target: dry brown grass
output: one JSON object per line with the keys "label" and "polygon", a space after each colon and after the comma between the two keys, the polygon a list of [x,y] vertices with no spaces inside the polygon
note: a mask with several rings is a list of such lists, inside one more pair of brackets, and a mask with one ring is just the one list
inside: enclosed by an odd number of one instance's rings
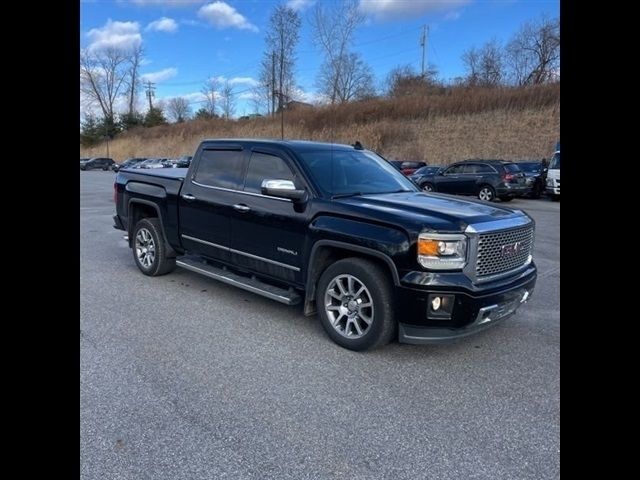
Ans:
{"label": "dry brown grass", "polygon": [[[512,159],[539,158],[548,156],[559,137],[560,109],[560,89],[558,84],[521,89],[473,89],[455,88],[438,95],[405,97],[397,99],[379,99],[332,107],[319,108],[311,111],[288,112],[285,116],[285,138],[352,143],[358,139],[365,147],[378,151],[389,158],[423,160],[433,164],[445,164],[465,158],[499,158]],[[119,136],[110,143],[110,154],[117,162],[135,156],[176,156],[193,153],[201,140],[207,138],[280,138],[280,118],[253,118],[245,121],[199,120],[180,124],[133,130]],[[105,145],[81,149],[81,156],[105,155]]]}

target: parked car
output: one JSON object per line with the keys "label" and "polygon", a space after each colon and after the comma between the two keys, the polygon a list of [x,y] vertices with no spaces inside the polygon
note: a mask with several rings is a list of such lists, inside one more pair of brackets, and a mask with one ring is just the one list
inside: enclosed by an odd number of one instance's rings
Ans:
{"label": "parked car", "polygon": [[185,155],[175,159],[170,159],[173,168],[188,168],[190,164],[192,157],[192,156]]}
{"label": "parked car", "polygon": [[422,189],[425,182],[428,177],[435,175],[444,167],[437,165],[428,165],[430,166],[421,167],[408,177]]}
{"label": "parked car", "polygon": [[546,186],[547,184],[546,193],[550,196],[552,200],[556,201],[560,199],[560,149],[554,153],[548,168],[547,175]]}
{"label": "parked car", "polygon": [[[343,347],[357,351],[380,346],[396,338],[401,342],[418,344],[437,343],[470,335],[508,317],[530,298],[536,282],[536,267],[532,260],[535,222],[525,213],[502,206],[425,193],[373,151],[351,146],[314,142],[229,139],[204,141],[198,148],[189,169],[123,170],[117,175],[114,187],[116,228],[125,231],[136,267],[147,276],[163,275],[179,267],[288,305],[303,303],[306,316],[316,314],[329,337]],[[154,302],[140,290],[139,302]]]}
{"label": "parked car", "polygon": [[120,164],[117,164],[117,163],[112,166],[112,170],[116,172],[117,172],[121,169],[128,168],[133,168],[135,164],[136,165],[148,159],[146,158],[141,157],[137,157],[135,158],[131,158],[126,160]]}
{"label": "parked car", "polygon": [[109,158],[95,157],[84,161],[82,159],[80,162],[80,170],[101,169],[107,171],[115,163],[113,159]]}
{"label": "parked car", "polygon": [[433,175],[426,175],[422,184],[423,190],[462,195],[472,195],[486,201],[495,201],[497,197],[504,201],[510,201],[515,197],[525,194],[527,190],[525,174],[521,171],[516,163],[499,160],[482,160],[467,160],[455,163]]}
{"label": "parked car", "polygon": [[139,169],[149,169],[166,168],[170,168],[171,166],[166,158],[150,158],[134,166],[134,168]]}
{"label": "parked car", "polygon": [[526,184],[528,188],[526,195],[536,199],[541,197],[542,193],[545,191],[546,183],[547,167],[543,161],[527,161],[525,162],[518,162],[517,164],[524,173],[526,178]]}
{"label": "parked car", "polygon": [[401,171],[401,167],[404,162],[402,161],[392,160],[387,161],[395,168],[399,171]]}
{"label": "parked car", "polygon": [[412,175],[415,171],[422,167],[427,166],[427,163],[423,161],[403,161],[400,167],[401,172],[406,176]]}

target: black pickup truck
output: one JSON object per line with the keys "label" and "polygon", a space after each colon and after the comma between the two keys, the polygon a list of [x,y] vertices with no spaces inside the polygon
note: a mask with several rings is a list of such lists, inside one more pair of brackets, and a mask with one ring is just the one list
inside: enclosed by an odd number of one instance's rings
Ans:
{"label": "black pickup truck", "polygon": [[201,142],[188,169],[120,170],[114,184],[115,228],[125,231],[135,262],[142,273],[152,276],[168,273],[178,266],[290,305],[303,302],[305,315],[317,314],[328,335],[339,345],[356,351],[382,345],[396,338],[401,342],[419,344],[441,342],[469,335],[511,315],[533,292],[537,274],[532,258],[535,222],[525,213],[484,202],[422,191],[380,156],[361,147],[313,142],[228,139]]}

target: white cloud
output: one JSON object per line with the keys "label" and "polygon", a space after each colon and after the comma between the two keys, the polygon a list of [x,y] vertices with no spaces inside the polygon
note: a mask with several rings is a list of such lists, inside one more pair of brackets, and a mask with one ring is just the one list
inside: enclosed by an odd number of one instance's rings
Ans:
{"label": "white cloud", "polygon": [[173,18],[163,17],[148,24],[146,30],[163,32],[170,33],[175,33],[178,29],[178,24]]}
{"label": "white cloud", "polygon": [[315,1],[317,0],[288,0],[286,4],[286,6],[293,9],[298,11],[303,10],[317,2]]}
{"label": "white cloud", "polygon": [[235,77],[227,79],[225,76],[218,76],[212,78],[220,84],[224,84],[227,80],[230,85],[246,85],[250,87],[255,86],[259,84],[258,80],[251,77]]}
{"label": "white cloud", "polygon": [[[155,6],[159,5],[171,7],[183,7],[200,3],[204,3],[204,0],[132,0],[133,3],[142,6]],[[120,0],[121,4],[124,0]]]}
{"label": "white cloud", "polygon": [[456,20],[460,18],[461,14],[461,12],[459,11],[451,11],[444,16],[445,20]]}
{"label": "white cloud", "polygon": [[153,83],[157,83],[165,81],[174,77],[177,75],[178,71],[176,68],[170,67],[172,68],[166,68],[162,70],[155,72],[148,73],[141,75],[141,79],[144,83],[149,81]]}
{"label": "white cloud", "polygon": [[235,28],[257,32],[258,28],[250,22],[234,8],[226,3],[221,1],[217,1],[203,6],[198,11],[198,16],[205,20],[218,29]]}
{"label": "white cloud", "polygon": [[100,50],[108,48],[126,49],[136,47],[140,45],[142,41],[140,30],[140,26],[138,22],[127,22],[113,21],[109,18],[105,25],[101,28],[95,28],[90,30],[87,34],[90,42],[89,46],[89,50]]}
{"label": "white cloud", "polygon": [[401,0],[360,0],[359,6],[362,12],[366,14],[371,15],[378,20],[388,20],[404,18],[413,18],[427,14],[444,12],[456,9],[469,3],[472,0],[413,0],[409,1]]}

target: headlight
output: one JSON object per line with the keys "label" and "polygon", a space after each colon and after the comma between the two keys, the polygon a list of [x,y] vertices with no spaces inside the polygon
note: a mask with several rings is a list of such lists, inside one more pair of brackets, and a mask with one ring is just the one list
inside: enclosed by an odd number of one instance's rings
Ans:
{"label": "headlight", "polygon": [[419,235],[417,253],[418,262],[425,268],[437,270],[443,270],[462,269],[466,263],[467,241],[466,236],[459,234],[447,234],[423,233]]}

